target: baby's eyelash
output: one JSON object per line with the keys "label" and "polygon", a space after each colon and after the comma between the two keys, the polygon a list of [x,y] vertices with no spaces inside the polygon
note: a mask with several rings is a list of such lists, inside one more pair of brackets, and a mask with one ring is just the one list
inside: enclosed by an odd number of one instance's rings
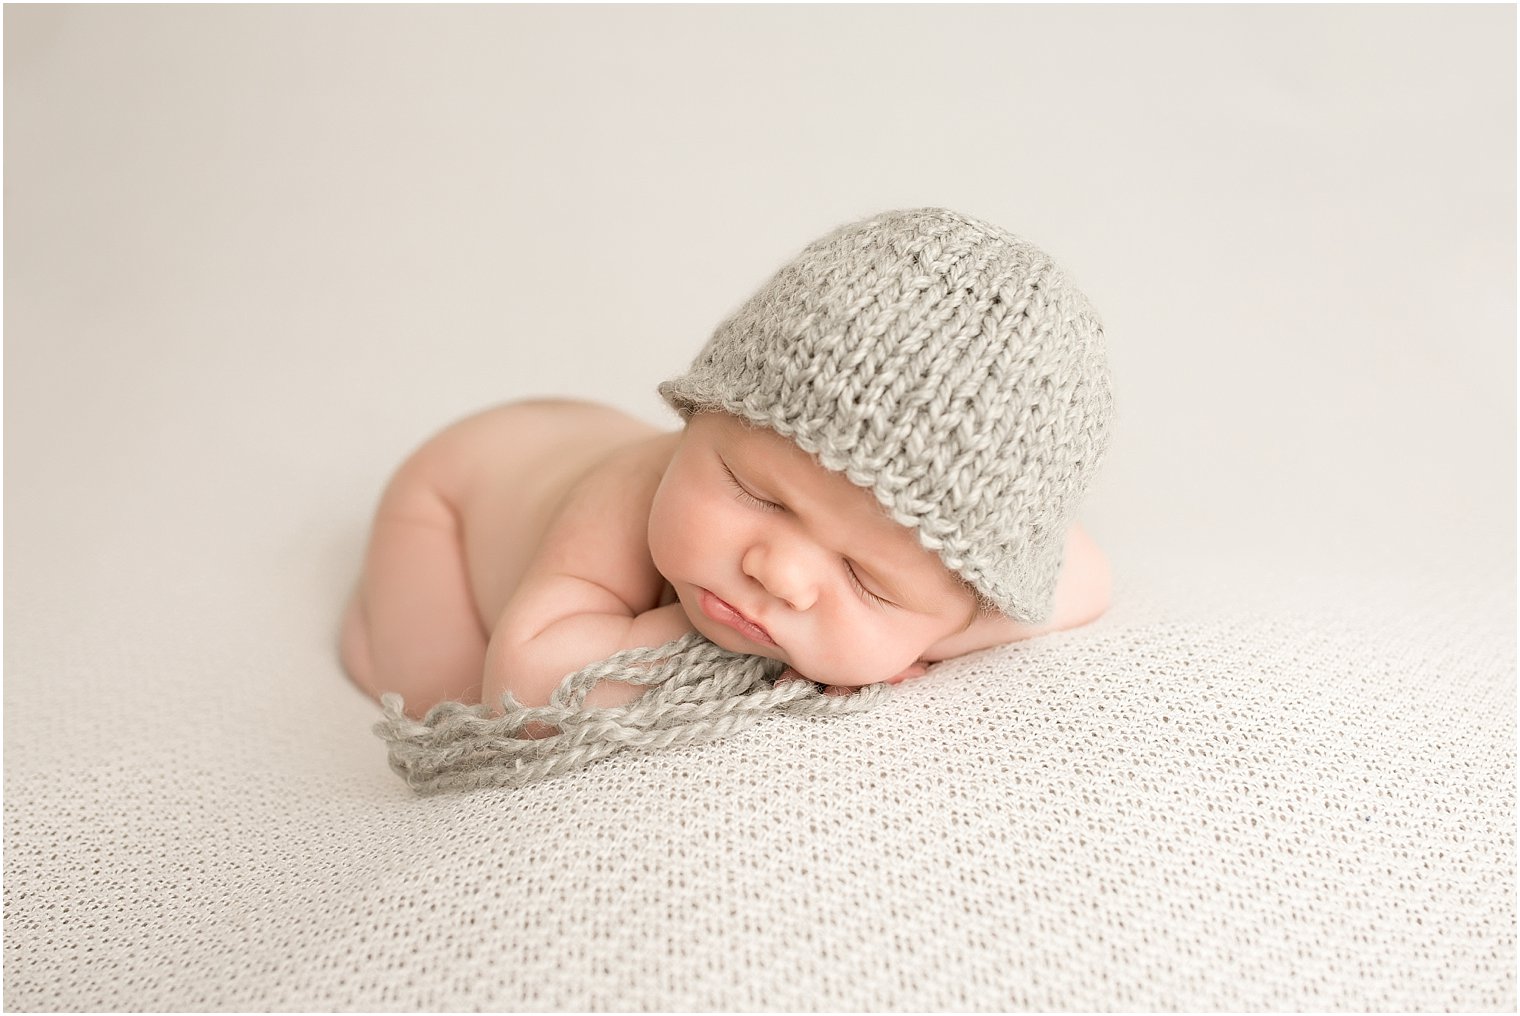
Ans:
{"label": "baby's eyelash", "polygon": [[858,592],[874,606],[885,607],[894,606],[891,602],[873,593],[863,585],[850,564],[846,561],[846,568],[852,583]]}
{"label": "baby's eyelash", "polygon": [[781,506],[755,497],[743,487],[725,463],[723,467],[728,479],[739,499],[751,504],[763,510],[770,511],[781,511]]}

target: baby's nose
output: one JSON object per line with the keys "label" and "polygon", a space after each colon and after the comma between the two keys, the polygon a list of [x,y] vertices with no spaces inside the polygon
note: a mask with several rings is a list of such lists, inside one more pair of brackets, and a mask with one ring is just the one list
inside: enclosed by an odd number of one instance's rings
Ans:
{"label": "baby's nose", "polygon": [[807,563],[798,554],[779,552],[774,548],[767,548],[756,546],[744,557],[743,570],[763,586],[769,594],[785,602],[795,610],[802,611],[809,609],[816,601],[818,593]]}

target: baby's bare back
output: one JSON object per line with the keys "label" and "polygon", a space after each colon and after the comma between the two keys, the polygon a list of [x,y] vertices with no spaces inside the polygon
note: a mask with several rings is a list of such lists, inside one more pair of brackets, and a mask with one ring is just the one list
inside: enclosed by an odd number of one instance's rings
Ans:
{"label": "baby's bare back", "polygon": [[[482,631],[491,633],[519,586],[552,524],[588,483],[628,469],[630,459],[648,459],[663,438],[675,436],[607,406],[583,401],[543,399],[516,402],[484,411],[452,425],[421,449],[438,492],[457,513],[470,586]],[[640,510],[631,502],[628,511]]]}

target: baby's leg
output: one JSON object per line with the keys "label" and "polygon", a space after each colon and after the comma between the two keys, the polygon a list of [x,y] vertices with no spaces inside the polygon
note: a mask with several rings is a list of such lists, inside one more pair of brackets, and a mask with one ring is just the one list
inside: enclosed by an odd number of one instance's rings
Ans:
{"label": "baby's leg", "polygon": [[373,524],[360,583],[346,611],[340,649],[343,662],[353,681],[374,697],[393,690],[403,697],[407,714],[419,718],[438,701],[453,700],[478,702],[487,641],[478,621],[466,569],[462,539],[455,511],[414,468],[403,467],[383,496]]}

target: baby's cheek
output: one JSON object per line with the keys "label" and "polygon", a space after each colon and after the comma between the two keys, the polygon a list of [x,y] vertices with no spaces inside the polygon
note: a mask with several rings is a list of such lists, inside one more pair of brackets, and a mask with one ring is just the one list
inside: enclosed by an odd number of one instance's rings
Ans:
{"label": "baby's cheek", "polygon": [[671,578],[673,561],[665,530],[653,516],[648,532],[650,557],[655,567],[667,579]]}
{"label": "baby's cheek", "polygon": [[859,686],[883,682],[895,677],[920,657],[914,645],[876,630],[855,631],[848,638],[841,638],[836,630],[821,638],[814,648],[818,660],[817,675],[808,672],[807,677],[823,683],[844,686]]}
{"label": "baby's cheek", "polygon": [[670,499],[657,495],[651,509],[648,532],[650,554],[656,569],[670,579],[673,570],[679,570],[682,565],[682,544],[679,536],[681,526],[676,504]]}
{"label": "baby's cheek", "polygon": [[699,491],[673,471],[666,476],[658,489],[651,505],[648,532],[651,557],[657,569],[670,580],[702,563],[703,558],[710,556],[711,548],[704,549],[706,535],[714,524],[715,509]]}

